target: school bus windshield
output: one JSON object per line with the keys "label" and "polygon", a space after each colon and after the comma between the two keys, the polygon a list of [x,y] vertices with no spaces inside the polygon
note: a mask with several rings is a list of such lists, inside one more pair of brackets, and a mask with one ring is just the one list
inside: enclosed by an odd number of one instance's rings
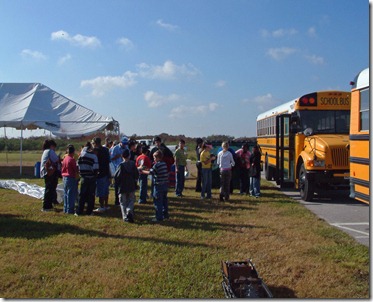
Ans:
{"label": "school bus windshield", "polygon": [[302,132],[307,128],[312,128],[314,134],[349,134],[350,115],[350,111],[344,110],[335,111],[325,110],[316,110],[308,111],[304,110],[298,112],[300,117]]}

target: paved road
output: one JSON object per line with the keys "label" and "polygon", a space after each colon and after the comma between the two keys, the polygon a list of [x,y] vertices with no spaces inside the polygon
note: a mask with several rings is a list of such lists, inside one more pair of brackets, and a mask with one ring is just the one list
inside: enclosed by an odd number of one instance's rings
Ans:
{"label": "paved road", "polygon": [[354,238],[360,243],[369,247],[370,242],[370,238],[369,236],[370,232],[369,219],[370,209],[369,205],[356,201],[348,197],[349,191],[330,191],[324,196],[318,196],[311,202],[307,202],[300,199],[299,192],[291,189],[285,189],[281,191],[287,195],[298,201],[325,221],[348,234]]}

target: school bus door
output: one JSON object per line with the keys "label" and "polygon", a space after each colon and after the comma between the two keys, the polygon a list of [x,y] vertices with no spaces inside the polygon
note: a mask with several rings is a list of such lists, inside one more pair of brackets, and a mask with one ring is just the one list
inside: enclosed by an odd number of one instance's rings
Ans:
{"label": "school bus door", "polygon": [[291,114],[284,114],[276,116],[276,182],[278,186],[279,184],[281,188],[294,187],[294,135],[290,129]]}

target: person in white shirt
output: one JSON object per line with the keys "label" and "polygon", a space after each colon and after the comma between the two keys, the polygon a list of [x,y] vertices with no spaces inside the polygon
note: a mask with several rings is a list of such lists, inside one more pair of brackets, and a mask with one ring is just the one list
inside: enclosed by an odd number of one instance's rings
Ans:
{"label": "person in white shirt", "polygon": [[232,168],[235,164],[235,162],[233,158],[233,156],[229,150],[228,151],[229,146],[228,142],[223,142],[222,145],[222,151],[219,152],[217,158],[217,165],[219,166],[220,170],[220,201],[227,201],[229,200],[230,190],[230,183],[232,175]]}

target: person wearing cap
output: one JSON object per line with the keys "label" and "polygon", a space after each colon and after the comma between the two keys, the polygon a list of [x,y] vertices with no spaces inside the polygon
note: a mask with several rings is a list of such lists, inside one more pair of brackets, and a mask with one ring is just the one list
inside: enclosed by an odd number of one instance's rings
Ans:
{"label": "person wearing cap", "polygon": [[207,199],[211,199],[212,179],[212,162],[217,158],[212,154],[209,152],[213,149],[211,144],[207,142],[203,142],[201,146],[201,150],[200,156],[201,166],[202,182],[201,195],[201,199],[205,199],[205,194]]}
{"label": "person wearing cap", "polygon": [[114,179],[119,189],[119,196],[120,204],[122,215],[123,220],[126,222],[134,223],[134,213],[135,193],[139,176],[139,172],[134,161],[130,159],[130,149],[125,149],[122,155],[123,161],[118,167],[115,174]]}
{"label": "person wearing cap", "polygon": [[78,191],[77,188],[77,181],[76,177],[78,173],[78,169],[76,161],[74,157],[75,149],[73,145],[68,145],[66,152],[68,154],[64,158],[62,162],[61,174],[63,179],[64,193],[64,198],[63,196],[64,204],[63,209],[64,213],[71,214],[75,214],[75,203],[77,196]]}
{"label": "person wearing cap", "polygon": [[[122,155],[124,151],[124,150],[128,149],[128,147],[129,139],[125,136],[123,136],[120,142],[111,149],[111,161],[114,165],[114,170],[116,170],[122,161]],[[115,191],[115,205],[119,205],[119,196],[118,187],[115,183],[114,185]]]}
{"label": "person wearing cap", "polygon": [[101,142],[101,138],[96,137],[92,139],[92,144],[97,155],[99,166],[99,170],[96,181],[97,182],[96,187],[96,195],[99,199],[100,207],[94,210],[98,212],[103,212],[109,209],[108,202],[109,195],[109,191],[110,179],[109,181],[110,173],[110,154],[108,148],[102,146]]}

